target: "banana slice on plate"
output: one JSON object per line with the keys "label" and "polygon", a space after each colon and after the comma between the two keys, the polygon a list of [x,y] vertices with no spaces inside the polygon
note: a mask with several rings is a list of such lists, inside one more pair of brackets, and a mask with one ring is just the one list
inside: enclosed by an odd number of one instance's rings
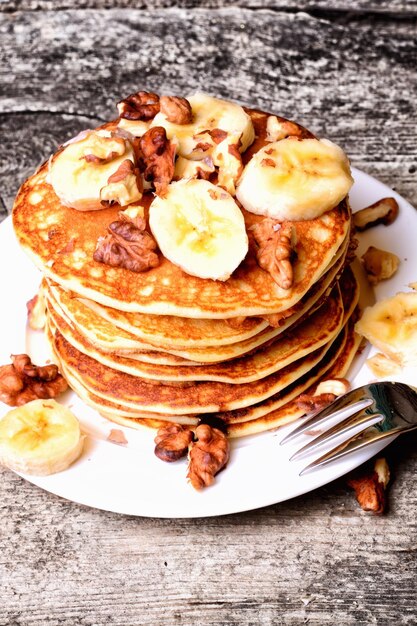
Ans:
{"label": "banana slice on plate", "polygon": [[380,301],[370,307],[366,308],[361,318],[355,325],[356,332],[365,337],[375,347],[403,366],[407,365],[412,366],[417,366],[417,292],[401,292],[392,297]]}
{"label": "banana slice on plate", "polygon": [[[105,130],[81,133],[79,140],[69,143],[50,160],[48,179],[63,205],[82,211],[103,209],[101,202],[100,191],[108,185],[109,178],[115,174],[124,161],[128,160],[135,164],[134,155],[131,143],[125,139]],[[129,202],[138,201],[143,195],[137,186],[135,192],[130,194]]]}
{"label": "banana slice on plate", "polygon": [[77,419],[69,409],[51,399],[45,400],[35,400],[9,411],[0,421],[0,463],[15,471],[39,476],[51,474],[65,470],[79,457],[83,449],[84,437],[80,432],[80,427]]}
{"label": "banana slice on plate", "polygon": [[238,184],[236,196],[245,209],[253,213],[282,221],[287,220],[293,221],[314,219],[338,205],[347,194],[353,183],[348,160],[342,149],[328,140],[288,138],[268,144],[256,152],[244,169]]}
{"label": "banana slice on plate", "polygon": [[179,142],[179,155],[186,156],[191,154],[200,140],[194,136],[208,130],[220,129],[240,139],[240,151],[243,152],[253,143],[255,136],[254,128],[250,117],[241,106],[235,103],[216,98],[203,93],[197,93],[187,98],[192,108],[193,120],[191,124],[180,125],[168,121],[163,113],[157,113],[150,126],[164,126],[169,139],[176,137]]}
{"label": "banana slice on plate", "polygon": [[179,181],[169,184],[166,198],[156,197],[150,206],[149,221],[152,232],[163,255],[190,275],[217,280],[226,280],[238,266],[247,254],[248,248],[248,238],[246,233],[244,219],[241,211],[230,194],[206,180],[197,179]]}

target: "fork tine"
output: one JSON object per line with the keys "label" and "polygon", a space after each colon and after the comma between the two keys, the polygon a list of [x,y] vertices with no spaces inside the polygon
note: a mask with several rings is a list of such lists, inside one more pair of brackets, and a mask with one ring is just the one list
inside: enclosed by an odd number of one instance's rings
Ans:
{"label": "fork tine", "polygon": [[[309,430],[319,428],[326,429],[326,423],[330,422],[339,417],[344,419],[357,412],[368,407],[372,404],[373,400],[369,398],[358,397],[357,389],[337,399],[328,406],[320,410],[312,415],[299,426],[289,433],[280,443],[281,446],[292,441]],[[351,403],[350,399],[356,396],[357,400]]]}
{"label": "fork tine", "polygon": [[367,428],[381,421],[384,417],[379,413],[370,413],[363,410],[360,410],[320,435],[308,443],[292,455],[290,461],[300,460],[306,457],[335,440],[343,437],[345,441],[360,433]]}
{"label": "fork tine", "polygon": [[346,442],[326,453],[308,465],[300,472],[300,476],[307,474],[319,467],[329,464],[329,463],[346,456],[379,440],[391,437],[396,438],[400,433],[397,431],[389,431],[385,432],[375,432],[369,437],[365,437],[351,440]]}

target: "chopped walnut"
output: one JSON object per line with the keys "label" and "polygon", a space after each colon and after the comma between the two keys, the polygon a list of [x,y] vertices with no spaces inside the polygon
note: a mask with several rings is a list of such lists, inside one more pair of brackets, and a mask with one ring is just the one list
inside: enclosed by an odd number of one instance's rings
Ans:
{"label": "chopped walnut", "polygon": [[267,119],[266,129],[267,133],[267,141],[274,142],[278,141],[290,136],[300,136],[302,133],[302,129],[294,123],[288,120],[280,120],[275,116],[270,115]]}
{"label": "chopped walnut", "polygon": [[30,358],[27,354],[11,355],[12,364],[0,366],[0,400],[11,406],[20,406],[36,399],[43,399],[54,398],[65,391],[68,387],[67,382],[59,373],[56,365],[37,366],[32,363]]}
{"label": "chopped walnut", "polygon": [[28,322],[29,327],[33,330],[41,330],[45,327],[46,321],[46,299],[45,288],[41,285],[37,294],[32,299],[27,302]]}
{"label": "chopped walnut", "polygon": [[373,468],[370,470],[362,468],[359,472],[355,472],[352,477],[347,480],[348,484],[355,492],[357,500],[363,510],[379,514],[383,513],[386,507],[386,496],[385,491],[390,478],[389,468],[385,458],[378,458],[375,462]]}
{"label": "chopped walnut", "polygon": [[394,198],[389,197],[385,198],[382,198],[371,205],[353,214],[353,222],[357,230],[362,231],[378,224],[390,225],[397,218],[399,211],[399,207],[397,202]]}
{"label": "chopped walnut", "polygon": [[206,424],[200,424],[195,431],[196,442],[191,446],[189,454],[189,462],[187,478],[195,489],[200,489],[211,485],[214,481],[214,477],[227,463],[229,459],[230,449],[229,443],[225,434],[217,428],[213,428]]}
{"label": "chopped walnut", "polygon": [[228,138],[216,145],[211,155],[213,160],[214,165],[218,167],[218,185],[226,190],[232,195],[236,195],[236,184],[240,177],[243,171],[243,164],[241,155],[237,144],[233,138]]}
{"label": "chopped walnut", "polygon": [[104,237],[99,238],[93,257],[95,261],[107,264],[113,267],[121,267],[138,273],[144,271],[148,270],[159,265],[159,260],[158,256],[154,251],[157,246],[153,237],[145,230],[146,226],[146,222],[144,218],[140,216],[132,219],[127,212],[120,212],[118,221],[113,222],[108,226],[109,233]]}
{"label": "chopped walnut", "polygon": [[381,281],[389,278],[395,274],[399,266],[400,260],[395,254],[370,246],[361,258],[369,281],[371,284],[376,285]]}
{"label": "chopped walnut", "polygon": [[166,118],[169,122],[181,125],[190,124],[192,121],[192,109],[188,100],[184,98],[175,96],[161,96],[160,101],[160,112],[165,115]]}
{"label": "chopped walnut", "polygon": [[329,393],[324,393],[319,395],[315,395],[304,393],[299,395],[296,401],[297,406],[308,414],[310,413],[314,413],[329,406],[336,398],[336,395]]}
{"label": "chopped walnut", "polygon": [[124,99],[118,102],[117,106],[120,117],[129,120],[149,120],[155,117],[155,115],[160,111],[160,100],[157,94],[140,91],[130,95]]}
{"label": "chopped walnut", "polygon": [[80,158],[84,158],[88,163],[97,164],[107,163],[123,155],[126,151],[126,144],[124,139],[120,137],[117,137],[107,131],[93,131],[88,136],[88,142],[84,150],[84,156]]}
{"label": "chopped walnut", "polygon": [[193,439],[193,433],[189,427],[174,423],[167,423],[167,424],[159,428],[154,441],[156,445],[155,450],[155,455],[160,459],[166,462],[174,462],[187,455],[189,445]]}
{"label": "chopped walnut", "polygon": [[123,431],[119,429],[111,429],[109,434],[107,437],[107,441],[121,445],[126,445],[128,444],[128,440],[127,440]]}
{"label": "chopped walnut", "polygon": [[208,180],[210,176],[215,170],[212,158],[210,156],[200,160],[192,160],[179,156],[175,163],[174,180],[199,178]]}
{"label": "chopped walnut", "polygon": [[293,270],[291,262],[292,250],[293,227],[289,224],[282,225],[277,221],[270,218],[266,218],[251,228],[257,247],[256,256],[259,266],[266,271],[268,271],[275,282],[281,287],[286,290],[290,289],[293,283]]}
{"label": "chopped walnut", "polygon": [[175,167],[175,159],[176,145],[167,139],[165,128],[156,126],[151,128],[139,139],[140,157],[143,167],[145,180],[153,182],[157,195],[163,197],[166,195],[168,185],[171,181],[174,175]]}
{"label": "chopped walnut", "polygon": [[133,162],[129,159],[125,159],[120,165],[118,169],[108,178],[107,185],[101,188],[100,193],[100,198],[102,206],[110,206],[117,204],[124,206],[136,202],[142,198],[142,183],[139,170],[135,167]]}

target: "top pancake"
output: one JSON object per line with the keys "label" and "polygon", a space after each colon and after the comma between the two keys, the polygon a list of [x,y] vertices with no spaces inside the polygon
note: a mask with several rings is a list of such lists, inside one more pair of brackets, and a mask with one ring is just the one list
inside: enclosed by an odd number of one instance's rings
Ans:
{"label": "top pancake", "polygon": [[[16,200],[13,213],[15,231],[20,243],[36,264],[46,275],[64,287],[96,302],[123,311],[212,319],[221,319],[239,316],[253,316],[283,311],[297,303],[331,263],[348,232],[350,223],[350,211],[346,201],[314,220],[291,222],[296,232],[296,238],[293,287],[285,291],[275,283],[269,274],[258,266],[254,253],[250,248],[245,259],[229,279],[224,282],[198,278],[187,274],[160,254],[160,266],[139,274],[122,268],[110,267],[92,260],[98,238],[106,233],[108,225],[116,219],[120,207],[88,212],[80,212],[62,205],[47,179],[47,163],[22,185]],[[265,144],[265,125],[268,114],[250,111],[258,138],[243,157],[247,161],[251,155]],[[262,219],[243,210],[247,228]],[[141,201],[146,211],[154,196],[148,192]]]}

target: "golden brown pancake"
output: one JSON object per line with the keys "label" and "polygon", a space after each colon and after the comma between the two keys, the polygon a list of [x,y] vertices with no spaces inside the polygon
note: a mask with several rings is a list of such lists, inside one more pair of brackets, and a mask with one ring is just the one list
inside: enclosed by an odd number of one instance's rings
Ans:
{"label": "golden brown pancake", "polygon": [[104,352],[87,341],[75,327],[68,324],[56,311],[49,309],[53,324],[70,344],[85,354],[109,367],[141,378],[165,381],[214,381],[238,384],[255,381],[279,370],[325,344],[335,337],[342,325],[344,316],[343,304],[338,285],[336,286],[323,305],[304,321],[277,338],[266,347],[239,358],[215,364],[196,365],[192,367],[185,365],[172,366],[151,364]]}
{"label": "golden brown pancake", "polygon": [[[298,302],[319,278],[337,253],[349,230],[351,213],[347,201],[343,200],[340,205],[313,220],[291,222],[295,231],[294,283],[290,291],[279,287],[268,273],[260,268],[251,247],[245,259],[229,279],[223,282],[198,278],[185,273],[161,255],[159,267],[137,274],[120,267],[110,267],[92,260],[98,238],[106,233],[108,225],[117,218],[119,208],[110,207],[99,211],[82,212],[63,206],[47,180],[47,163],[39,171],[23,184],[17,196],[13,211],[13,221],[16,235],[23,248],[45,275],[65,288],[103,305],[123,311],[211,319],[268,314],[284,311]],[[259,119],[259,112],[251,112],[258,117],[256,123],[261,133],[250,148],[251,153],[265,144],[265,133]],[[242,210],[248,228],[260,221],[261,217]],[[147,211],[153,195],[145,194],[141,202]]]}

